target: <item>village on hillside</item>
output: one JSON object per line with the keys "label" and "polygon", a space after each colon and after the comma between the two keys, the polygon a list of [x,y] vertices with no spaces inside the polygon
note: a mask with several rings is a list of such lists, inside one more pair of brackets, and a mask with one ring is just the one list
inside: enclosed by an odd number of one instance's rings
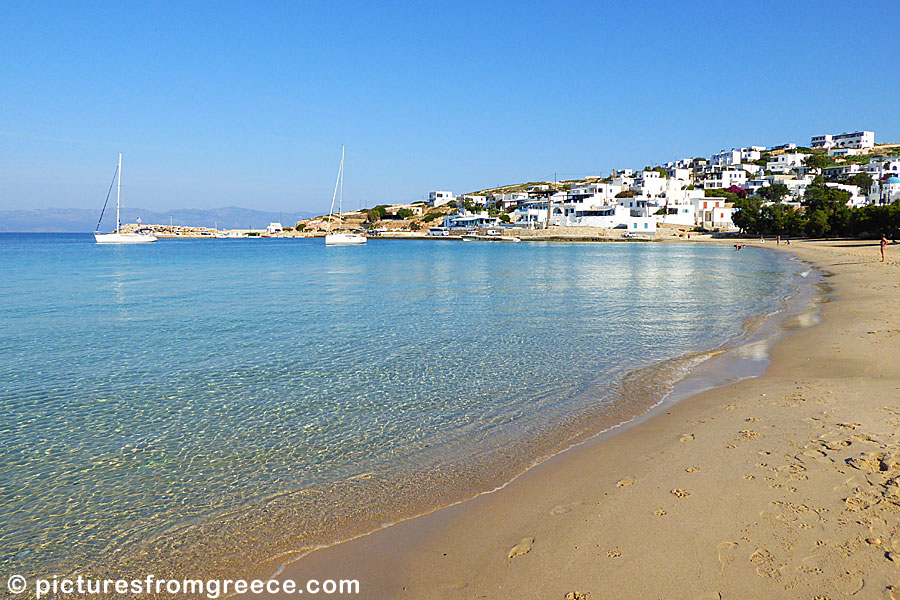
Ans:
{"label": "village on hillside", "polygon": [[[900,144],[876,144],[873,131],[859,131],[851,133],[812,136],[808,148],[791,143],[773,147],[751,146],[723,150],[707,158],[689,158],[639,170],[615,169],[608,175],[556,182],[531,182],[458,195],[446,190],[431,191],[425,201],[390,205],[343,213],[343,226],[385,234],[396,233],[450,235],[483,228],[514,227],[524,229],[565,228],[589,228],[615,230],[641,235],[655,235],[659,227],[704,230],[714,232],[735,232],[744,228],[751,204],[755,210],[777,204],[779,210],[804,211],[804,199],[824,192],[850,208],[891,204],[900,198]],[[299,221],[294,229],[302,235],[319,235],[328,228],[328,215]],[[736,215],[744,208],[744,221]]]}

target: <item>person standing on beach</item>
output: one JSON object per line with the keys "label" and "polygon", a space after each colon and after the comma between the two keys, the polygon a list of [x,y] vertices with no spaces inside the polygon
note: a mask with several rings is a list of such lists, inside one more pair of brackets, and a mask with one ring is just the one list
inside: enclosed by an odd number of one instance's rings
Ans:
{"label": "person standing on beach", "polygon": [[776,245],[780,245],[781,237],[779,234],[776,238]]}
{"label": "person standing on beach", "polygon": [[885,248],[887,244],[887,240],[884,234],[883,233],[880,244],[881,258],[881,262],[885,262]]}

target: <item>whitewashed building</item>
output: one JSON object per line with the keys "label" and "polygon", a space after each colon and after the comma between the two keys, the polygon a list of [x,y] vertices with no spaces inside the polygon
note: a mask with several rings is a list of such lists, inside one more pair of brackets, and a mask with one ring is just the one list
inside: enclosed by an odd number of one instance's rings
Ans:
{"label": "whitewashed building", "polygon": [[785,174],[793,170],[800,170],[804,168],[803,161],[809,155],[801,153],[786,153],[770,157],[766,164],[766,170],[778,173]]}
{"label": "whitewashed building", "polygon": [[485,212],[474,214],[467,213],[463,210],[456,214],[444,216],[444,227],[450,230],[460,230],[471,231],[483,227],[494,227],[499,226],[500,222],[499,218],[490,216]]}
{"label": "whitewashed building", "polygon": [[759,146],[750,146],[752,147],[733,148],[730,150],[724,150],[711,156],[709,164],[712,166],[725,167],[735,166],[744,163],[750,163],[761,158],[761,153],[765,151],[765,147]]}
{"label": "whitewashed building", "polygon": [[427,205],[435,207],[441,206],[456,200],[451,191],[439,191],[430,192],[426,201]]}
{"label": "whitewashed building", "polygon": [[720,171],[711,171],[706,174],[703,183],[703,189],[726,189],[733,186],[742,186],[747,180],[747,172],[742,169],[724,169]]}
{"label": "whitewashed building", "polygon": [[873,184],[868,199],[870,203],[877,204],[891,204],[900,200],[900,177],[895,176],[891,176],[881,180],[876,180]]}
{"label": "whitewashed building", "polygon": [[837,134],[824,134],[811,137],[810,147],[815,148],[853,148],[857,149],[874,147],[875,143],[874,132],[870,131],[857,131],[857,132]]}

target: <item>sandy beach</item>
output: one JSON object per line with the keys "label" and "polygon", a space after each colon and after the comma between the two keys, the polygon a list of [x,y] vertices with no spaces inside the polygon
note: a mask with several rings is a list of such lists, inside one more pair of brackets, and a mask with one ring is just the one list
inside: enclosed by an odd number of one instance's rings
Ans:
{"label": "sandy beach", "polygon": [[632,426],[563,453],[528,471],[500,490],[314,553],[285,567],[281,578],[351,578],[360,580],[361,598],[711,598],[900,598],[900,319],[897,296],[900,286],[900,247],[889,246],[887,263],[881,263],[876,242],[809,241],[780,247],[822,267],[833,287],[818,324],[795,332],[774,346],[771,365],[761,377],[710,390],[674,404]]}

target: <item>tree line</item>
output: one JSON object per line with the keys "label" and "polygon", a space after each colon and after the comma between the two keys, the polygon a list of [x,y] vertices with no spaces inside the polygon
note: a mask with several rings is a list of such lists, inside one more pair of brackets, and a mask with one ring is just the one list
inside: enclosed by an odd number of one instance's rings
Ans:
{"label": "tree line", "polygon": [[883,234],[892,239],[900,237],[900,203],[884,205],[872,205],[851,208],[846,205],[851,196],[849,192],[825,186],[824,182],[818,181],[808,186],[801,200],[801,209],[782,203],[790,191],[783,183],[761,188],[756,195],[734,198],[735,213],[732,218],[734,224],[747,234],[822,237],[879,237]]}

